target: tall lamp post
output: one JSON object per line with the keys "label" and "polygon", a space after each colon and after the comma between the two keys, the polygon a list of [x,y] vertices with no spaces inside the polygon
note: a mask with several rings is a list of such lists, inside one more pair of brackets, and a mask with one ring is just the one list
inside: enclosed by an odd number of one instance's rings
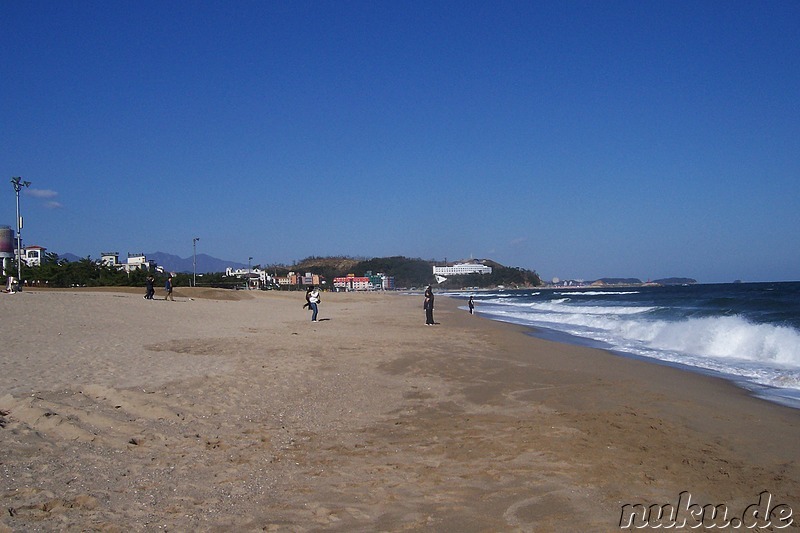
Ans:
{"label": "tall lamp post", "polygon": [[249,256],[248,261],[248,270],[247,285],[247,289],[250,290],[250,284],[251,266],[251,262],[253,258]]}
{"label": "tall lamp post", "polygon": [[16,194],[16,208],[17,230],[17,282],[21,288],[21,237],[20,232],[23,225],[21,216],[20,215],[20,192],[23,187],[29,187],[32,182],[24,181],[19,177],[14,177],[10,180],[13,186]]}
{"label": "tall lamp post", "polygon": [[199,237],[194,237],[193,240],[193,286],[196,287],[196,242],[200,240]]}

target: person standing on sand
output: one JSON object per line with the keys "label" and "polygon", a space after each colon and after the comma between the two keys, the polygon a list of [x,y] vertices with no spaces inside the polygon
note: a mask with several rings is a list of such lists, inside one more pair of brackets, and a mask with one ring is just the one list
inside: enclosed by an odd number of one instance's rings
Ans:
{"label": "person standing on sand", "polygon": [[305,296],[306,303],[303,305],[303,309],[309,308],[307,309],[311,310],[310,301],[310,295],[313,288],[313,286],[307,288]]}
{"label": "person standing on sand", "polygon": [[174,301],[173,294],[172,296],[173,290],[173,285],[172,276],[170,275],[167,280],[165,284],[165,290],[167,294],[166,293],[165,300],[167,300]]}
{"label": "person standing on sand", "polygon": [[423,306],[426,312],[426,325],[436,325],[433,318],[434,302],[434,297],[431,286],[429,284],[426,288],[425,293],[424,305]]}
{"label": "person standing on sand", "polygon": [[468,303],[469,311],[470,315],[474,314],[474,297],[470,295]]}
{"label": "person standing on sand", "polygon": [[154,287],[154,278],[152,275],[148,275],[146,279],[146,295],[143,297],[146,299],[153,299],[154,293],[155,292]]}
{"label": "person standing on sand", "polygon": [[319,291],[313,286],[311,286],[311,291],[308,295],[308,302],[310,307],[312,311],[312,322],[317,322],[318,309],[318,305],[321,301]]}

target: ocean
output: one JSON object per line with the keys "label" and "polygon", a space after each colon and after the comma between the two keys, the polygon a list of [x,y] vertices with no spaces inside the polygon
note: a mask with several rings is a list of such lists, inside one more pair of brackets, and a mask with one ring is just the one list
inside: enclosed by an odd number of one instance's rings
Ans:
{"label": "ocean", "polygon": [[559,341],[602,348],[623,355],[719,376],[730,380],[757,396],[800,409],[800,282],[701,284],[682,286],[611,288],[560,288],[444,293],[454,298],[465,300],[474,295],[477,313],[488,318],[532,327],[534,335]]}

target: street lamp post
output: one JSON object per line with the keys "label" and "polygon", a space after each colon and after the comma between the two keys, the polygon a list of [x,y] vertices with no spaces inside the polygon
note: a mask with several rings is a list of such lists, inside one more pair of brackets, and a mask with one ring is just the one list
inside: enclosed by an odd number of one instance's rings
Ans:
{"label": "street lamp post", "polygon": [[248,261],[248,270],[247,285],[247,289],[250,290],[250,284],[251,266],[251,262],[253,258],[249,256]]}
{"label": "street lamp post", "polygon": [[193,286],[196,287],[196,242],[200,240],[199,237],[194,237],[193,240]]}
{"label": "street lamp post", "polygon": [[24,181],[19,177],[14,177],[10,180],[13,186],[16,194],[16,208],[17,230],[17,282],[21,289],[21,237],[20,233],[23,225],[22,219],[20,215],[20,192],[23,187],[29,187],[32,182]]}

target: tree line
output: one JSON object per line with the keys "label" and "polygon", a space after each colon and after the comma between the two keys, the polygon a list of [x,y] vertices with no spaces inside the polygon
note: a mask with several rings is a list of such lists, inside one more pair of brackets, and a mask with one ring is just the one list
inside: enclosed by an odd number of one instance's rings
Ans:
{"label": "tree line", "polygon": [[[423,287],[428,284],[434,284],[443,289],[458,289],[466,287],[488,288],[502,285],[510,288],[537,286],[542,282],[535,271],[492,263],[493,272],[489,274],[473,274],[450,277],[445,281],[437,285],[431,270],[436,261],[395,256],[383,258],[361,259],[309,257],[292,266],[268,266],[271,275],[285,276],[291,270],[299,273],[312,272],[327,281],[326,285],[332,288],[334,278],[350,275],[363,276],[366,272],[381,273],[395,278],[395,285],[399,288]],[[23,263],[21,269],[21,280],[26,285],[58,288],[110,286],[125,286],[144,287],[147,276],[155,275],[157,284],[163,284],[168,274],[161,274],[144,269],[126,271],[117,267],[103,264],[88,257],[75,261],[60,259],[56,253],[46,253],[40,265],[28,266]],[[243,284],[241,280],[229,278],[222,273],[205,273],[197,276],[197,286],[230,288]],[[192,286],[194,281],[192,273],[177,273],[173,279],[175,286]]]}
{"label": "tree line", "polygon": [[[167,272],[163,274],[145,269],[133,269],[129,271],[101,263],[88,257],[75,261],[69,261],[59,258],[57,254],[46,252],[40,265],[29,266],[22,262],[20,276],[22,283],[27,286],[60,288],[79,287],[121,286],[144,287],[148,276],[153,275],[156,279],[156,285],[163,285],[169,275]],[[223,273],[205,275],[205,283],[216,283],[222,286],[235,283],[226,279]],[[192,286],[192,274],[182,273],[177,273],[172,282],[177,286]]]}

